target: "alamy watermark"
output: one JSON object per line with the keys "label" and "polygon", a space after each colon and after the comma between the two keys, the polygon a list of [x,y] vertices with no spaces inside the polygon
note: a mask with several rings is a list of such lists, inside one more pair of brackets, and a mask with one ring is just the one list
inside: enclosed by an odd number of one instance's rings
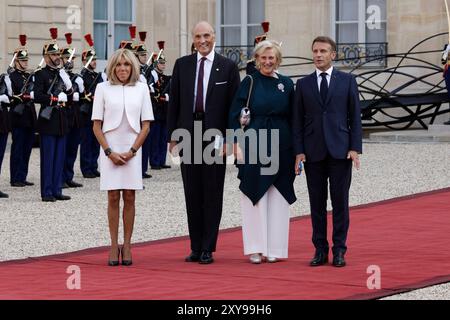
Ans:
{"label": "alamy watermark", "polygon": [[81,9],[79,6],[75,5],[71,5],[67,7],[66,12],[68,16],[66,20],[66,25],[69,30],[80,30],[81,28]]}
{"label": "alamy watermark", "polygon": [[66,279],[66,286],[68,290],[81,290],[81,270],[79,266],[75,265],[72,265],[68,267],[67,266],[66,273],[71,275]]}

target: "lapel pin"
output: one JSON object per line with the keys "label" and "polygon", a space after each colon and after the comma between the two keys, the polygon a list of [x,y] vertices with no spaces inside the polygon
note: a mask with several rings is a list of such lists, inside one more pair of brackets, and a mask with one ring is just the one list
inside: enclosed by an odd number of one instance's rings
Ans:
{"label": "lapel pin", "polygon": [[220,71],[218,67],[216,70],[216,71]]}
{"label": "lapel pin", "polygon": [[285,86],[281,83],[279,84],[278,85],[278,89],[283,92],[285,91],[284,88],[285,90]]}

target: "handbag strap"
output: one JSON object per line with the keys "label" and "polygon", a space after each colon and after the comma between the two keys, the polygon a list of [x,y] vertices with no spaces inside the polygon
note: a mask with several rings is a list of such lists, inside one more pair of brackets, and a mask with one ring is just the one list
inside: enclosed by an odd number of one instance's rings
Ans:
{"label": "handbag strap", "polygon": [[251,97],[253,89],[253,77],[250,75],[246,76],[250,78],[250,86],[248,95],[246,105],[247,108],[249,108],[250,102]]}

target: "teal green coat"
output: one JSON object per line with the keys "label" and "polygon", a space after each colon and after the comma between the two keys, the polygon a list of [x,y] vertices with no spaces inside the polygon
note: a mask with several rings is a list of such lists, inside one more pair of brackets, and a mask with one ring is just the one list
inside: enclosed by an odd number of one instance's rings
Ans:
{"label": "teal green coat", "polygon": [[[293,185],[295,178],[295,156],[292,147],[291,117],[294,100],[294,84],[290,78],[277,74],[278,78],[264,76],[260,72],[256,72],[252,75],[254,80],[252,96],[250,102],[251,122],[244,130],[255,129],[259,143],[261,135],[260,129],[266,129],[268,133],[267,144],[265,144],[270,155],[273,149],[270,142],[270,130],[279,129],[279,162],[278,171],[272,175],[261,175],[261,168],[271,166],[262,164],[258,155],[256,164],[249,164],[249,152],[244,152],[247,160],[242,164],[236,164],[239,170],[238,177],[240,181],[240,190],[256,205],[272,185],[280,192],[289,204],[295,203],[296,199]],[[239,117],[242,109],[247,100],[250,84],[250,80],[247,76],[241,84],[231,106],[229,117],[229,128],[235,130],[240,129]],[[247,143],[245,150],[251,149]]]}

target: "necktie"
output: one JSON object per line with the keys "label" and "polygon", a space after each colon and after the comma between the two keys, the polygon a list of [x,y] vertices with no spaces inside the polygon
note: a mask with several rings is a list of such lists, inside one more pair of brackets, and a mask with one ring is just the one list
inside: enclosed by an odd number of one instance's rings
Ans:
{"label": "necktie", "polygon": [[203,89],[204,67],[204,63],[206,59],[206,57],[202,57],[199,69],[197,83],[197,90],[195,106],[195,112],[204,112],[204,102]]}
{"label": "necktie", "polygon": [[326,76],[327,76],[327,73],[323,72],[325,73],[321,73],[320,75],[322,78],[320,86],[320,94],[323,102],[324,102],[325,104],[328,93],[328,84]]}

